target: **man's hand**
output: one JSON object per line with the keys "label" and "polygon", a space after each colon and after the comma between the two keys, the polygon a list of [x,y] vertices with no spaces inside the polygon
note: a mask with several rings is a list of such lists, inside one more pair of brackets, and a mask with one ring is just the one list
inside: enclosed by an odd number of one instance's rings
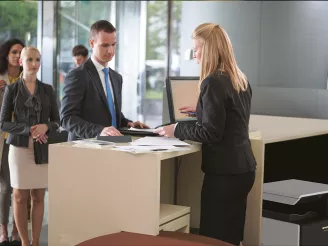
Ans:
{"label": "man's hand", "polygon": [[172,138],[176,137],[174,135],[174,130],[175,124],[170,124],[170,125],[157,128],[154,132],[160,135],[161,136],[170,137],[168,138]]}
{"label": "man's hand", "polygon": [[109,127],[105,127],[100,134],[100,136],[123,136],[115,127],[111,126]]}
{"label": "man's hand", "polygon": [[130,122],[128,123],[128,127],[138,128],[145,129],[149,129],[150,127],[144,124],[139,121],[135,121],[137,122]]}
{"label": "man's hand", "polygon": [[0,89],[2,89],[6,87],[7,85],[7,84],[4,80],[0,80]]}
{"label": "man's hand", "polygon": [[47,142],[48,135],[47,137],[46,133],[48,130],[48,126],[45,124],[39,124],[32,126],[30,129],[31,136],[38,142],[42,144]]}

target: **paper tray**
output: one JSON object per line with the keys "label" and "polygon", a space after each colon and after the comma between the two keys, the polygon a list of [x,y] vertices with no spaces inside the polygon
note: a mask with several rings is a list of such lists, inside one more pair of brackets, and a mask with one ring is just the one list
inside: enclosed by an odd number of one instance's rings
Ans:
{"label": "paper tray", "polygon": [[299,202],[303,198],[308,197],[328,194],[328,185],[319,183],[312,182],[293,179],[289,179],[291,180],[286,180],[267,183],[264,183],[263,190],[263,200],[271,201],[285,204],[294,205]]}

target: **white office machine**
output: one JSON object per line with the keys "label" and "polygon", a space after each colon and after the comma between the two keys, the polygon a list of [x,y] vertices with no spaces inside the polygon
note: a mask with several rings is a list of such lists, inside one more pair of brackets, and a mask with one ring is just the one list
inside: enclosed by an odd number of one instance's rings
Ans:
{"label": "white office machine", "polygon": [[311,246],[328,245],[328,184],[323,184],[293,179],[273,182],[265,183],[263,187],[263,208],[262,231],[262,246]]}

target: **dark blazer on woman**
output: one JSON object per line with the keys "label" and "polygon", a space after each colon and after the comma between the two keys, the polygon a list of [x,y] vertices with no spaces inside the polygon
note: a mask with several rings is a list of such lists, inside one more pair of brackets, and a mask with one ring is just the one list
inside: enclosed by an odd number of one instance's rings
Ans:
{"label": "dark blazer on woman", "polygon": [[[0,117],[0,122],[1,130],[9,133],[7,143],[20,147],[28,147],[30,132],[30,126],[28,116],[28,108],[26,104],[29,95],[26,90],[24,83],[20,78],[13,84],[6,86]],[[37,80],[37,88],[41,104],[41,109],[40,120],[37,124],[47,124],[49,129],[47,134],[52,131],[57,131],[59,127],[59,123],[60,119],[54,91],[51,85],[49,85]]]}
{"label": "dark blazer on woman", "polygon": [[251,147],[249,136],[249,123],[252,92],[249,84],[247,91],[238,93],[233,87],[232,82],[228,76],[221,73],[215,73],[207,77],[202,83],[200,89],[200,93],[196,109],[197,121],[196,125],[190,124],[178,123],[174,133],[176,138],[192,140],[203,143],[202,148],[202,169],[204,173],[215,174],[239,174],[256,170],[256,162]]}

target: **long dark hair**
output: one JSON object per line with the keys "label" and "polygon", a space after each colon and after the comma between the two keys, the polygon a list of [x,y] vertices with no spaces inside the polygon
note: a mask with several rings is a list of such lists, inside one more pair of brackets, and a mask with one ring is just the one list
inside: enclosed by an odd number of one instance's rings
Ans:
{"label": "long dark hair", "polygon": [[21,47],[25,47],[25,45],[21,40],[17,39],[9,39],[0,46],[0,74],[3,74],[7,72],[8,68],[8,62],[7,58],[10,50],[14,45],[19,44],[23,46]]}

